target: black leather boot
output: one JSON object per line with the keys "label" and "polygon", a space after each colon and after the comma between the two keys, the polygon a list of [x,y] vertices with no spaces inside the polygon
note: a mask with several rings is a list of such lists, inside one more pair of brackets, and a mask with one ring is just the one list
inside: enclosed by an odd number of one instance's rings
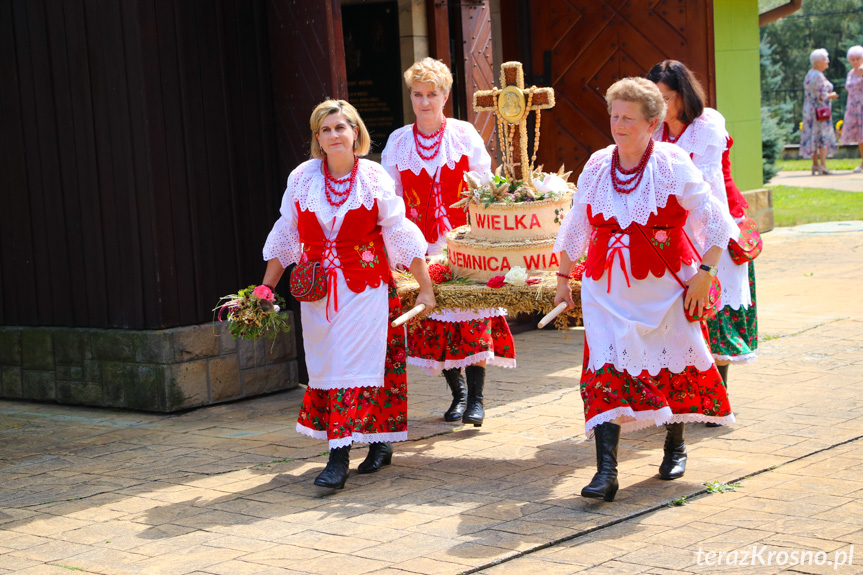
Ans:
{"label": "black leather boot", "polygon": [[329,456],[329,460],[325,468],[317,477],[314,481],[314,484],[319,486],[336,489],[342,489],[349,474],[349,461],[350,445],[340,448],[330,449]]}
{"label": "black leather boot", "polygon": [[673,480],[681,477],[684,475],[687,456],[687,452],[684,440],[685,423],[675,423],[671,424],[666,424],[667,432],[664,447],[664,455],[663,460],[659,468],[660,477],[665,480]]}
{"label": "black leather boot", "polygon": [[477,365],[472,365],[465,368],[465,372],[467,383],[467,405],[461,421],[466,424],[473,424],[476,428],[482,425],[484,418],[483,393],[485,372],[485,368]]}
{"label": "black leather boot", "polygon": [[[717,369],[719,372],[724,384],[727,390],[728,375],[729,363],[721,366],[717,365]],[[713,422],[709,422],[705,423],[706,428],[707,427],[713,428],[722,426],[722,424]]]}
{"label": "black leather boot", "polygon": [[467,404],[467,390],[465,380],[459,368],[443,369],[443,373],[453,397],[452,403],[444,415],[444,421],[449,422],[453,422],[461,420]]}
{"label": "black leather boot", "polygon": [[382,466],[390,464],[392,459],[393,451],[392,443],[388,442],[378,442],[370,444],[367,456],[358,466],[358,474],[364,474],[373,473],[379,471]]}
{"label": "black leather boot", "polygon": [[589,484],[582,489],[581,493],[582,497],[593,498],[601,498],[608,502],[613,501],[619,487],[617,465],[617,459],[620,431],[620,425],[608,422],[597,426],[594,430],[596,446],[597,466],[597,471]]}

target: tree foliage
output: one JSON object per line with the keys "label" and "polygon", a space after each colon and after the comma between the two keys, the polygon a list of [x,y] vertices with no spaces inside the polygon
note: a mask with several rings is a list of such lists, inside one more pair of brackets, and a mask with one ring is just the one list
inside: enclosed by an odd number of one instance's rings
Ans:
{"label": "tree foliage", "polygon": [[[801,10],[761,28],[762,60],[762,103],[770,107],[786,102],[791,102],[794,108],[794,121],[799,123],[803,92],[803,80],[810,67],[809,55],[815,48],[826,48],[830,56],[830,64],[825,74],[841,97],[833,105],[833,121],[841,119],[844,112],[846,97],[843,89],[846,75],[850,67],[846,58],[847,49],[856,44],[863,44],[863,6],[859,0],[804,0]],[[761,1],[759,7],[762,12],[770,7],[770,2]],[[765,50],[769,59],[765,71]]]}

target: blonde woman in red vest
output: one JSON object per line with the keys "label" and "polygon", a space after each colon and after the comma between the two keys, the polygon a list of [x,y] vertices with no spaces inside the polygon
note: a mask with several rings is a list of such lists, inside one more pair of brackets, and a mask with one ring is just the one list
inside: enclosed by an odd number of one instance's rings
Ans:
{"label": "blonde woman in red vest", "polygon": [[[396,182],[396,193],[403,197],[409,219],[421,229],[429,245],[428,256],[441,255],[446,247],[446,232],[467,223],[464,209],[448,207],[460,199],[467,171],[483,173],[490,169],[491,159],[480,136],[470,123],[444,117],[443,108],[448,98],[453,81],[450,69],[439,60],[425,58],[411,65],[404,75],[417,121],[392,133],[382,154],[381,163]],[[476,311],[456,309],[439,310],[408,331],[408,363],[423,367],[429,375],[443,372],[452,394],[452,402],[443,419],[479,426],[483,424],[485,365],[515,367],[515,348],[503,308],[489,308]],[[465,368],[466,382],[461,372]]]}
{"label": "blonde woman in red vest", "polygon": [[268,262],[263,284],[275,287],[287,266],[303,261],[320,261],[328,279],[328,294],[320,300],[301,303],[303,336],[309,380],[297,423],[297,432],[329,442],[329,462],[313,483],[328,488],[342,488],[349,474],[349,451],[354,442],[371,443],[367,456],[358,468],[358,473],[371,473],[392,462],[392,442],[407,440],[407,399],[404,328],[389,328],[389,320],[401,314],[389,267],[399,264],[409,268],[421,285],[417,301],[433,310],[435,301],[425,259],[427,245],[418,228],[405,217],[404,203],[395,193],[393,181],[380,165],[360,158],[369,151],[370,137],[355,108],[343,100],[325,100],[311,114],[311,157],[290,174],[280,209],[281,216],[268,236],[262,255]]}

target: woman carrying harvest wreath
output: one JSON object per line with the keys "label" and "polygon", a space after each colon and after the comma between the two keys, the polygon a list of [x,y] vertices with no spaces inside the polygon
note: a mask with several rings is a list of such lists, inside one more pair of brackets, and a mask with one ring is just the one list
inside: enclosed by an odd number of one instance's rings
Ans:
{"label": "woman carrying harvest wreath", "polygon": [[356,109],[344,100],[326,100],[317,106],[311,116],[311,159],[301,164],[290,174],[280,209],[281,215],[268,237],[262,253],[268,264],[262,285],[275,286],[288,265],[319,261],[327,277],[326,295],[315,301],[301,301],[301,317],[309,380],[298,419],[297,432],[329,442],[329,461],[314,483],[322,487],[342,488],[348,476],[350,447],[355,442],[371,443],[367,456],[358,468],[358,473],[371,473],[390,463],[393,451],[391,442],[407,440],[407,397],[404,328],[390,328],[390,321],[402,313],[389,266],[398,264],[408,267],[421,286],[416,302],[433,311],[435,300],[425,260],[426,243],[417,227],[405,217],[403,201],[395,194],[394,183],[379,164],[359,158],[369,153],[370,137]]}
{"label": "woman carrying harvest wreath", "polygon": [[[703,315],[722,250],[738,232],[734,222],[716,198],[687,153],[678,146],[650,139],[667,110],[657,85],[643,78],[625,78],[612,85],[606,93],[612,136],[616,144],[592,154],[581,174],[573,209],[566,215],[553,250],[562,254],[555,305],[563,301],[573,308],[569,279],[572,263],[587,253],[581,291],[585,338],[581,393],[585,407],[585,431],[596,436],[597,472],[581,496],[613,500],[618,489],[617,450],[621,431],[669,423],[659,475],[668,481],[684,475],[687,453],[683,438],[685,421],[730,423],[734,421],[720,374],[716,369],[701,321],[690,321],[683,308],[696,317]],[[707,246],[702,262],[682,230],[687,222],[701,245]]]}
{"label": "woman carrying harvest wreath", "polygon": [[[411,66],[404,74],[416,119],[415,123],[392,132],[382,153],[381,163],[396,182],[396,192],[404,198],[408,218],[422,230],[429,245],[428,256],[440,255],[446,246],[446,232],[466,223],[465,211],[448,207],[461,199],[465,173],[472,171],[483,173],[491,168],[491,159],[480,136],[470,123],[444,117],[443,108],[449,96],[453,80],[450,70],[439,60],[424,58]],[[429,374],[442,370],[452,394],[452,403],[444,415],[445,422],[459,421],[479,427],[484,421],[484,397],[485,365],[516,367],[514,342],[502,308],[488,308],[477,311],[456,309],[439,310],[408,330],[409,363],[423,367]],[[461,367],[465,368],[466,383],[461,374]]]}

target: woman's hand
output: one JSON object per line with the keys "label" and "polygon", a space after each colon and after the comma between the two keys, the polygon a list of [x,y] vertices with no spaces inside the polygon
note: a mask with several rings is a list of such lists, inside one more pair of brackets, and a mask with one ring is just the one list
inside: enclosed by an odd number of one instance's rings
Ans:
{"label": "woman's hand", "polygon": [[428,315],[433,311],[436,306],[436,300],[434,295],[433,290],[429,289],[427,292],[421,289],[416,299],[415,304],[416,305],[424,304],[426,307],[422,314],[422,316]]}
{"label": "woman's hand", "polygon": [[686,282],[688,287],[684,304],[689,313],[700,317],[704,313],[705,305],[707,302],[712,278],[705,270],[699,270],[696,274]]}
{"label": "woman's hand", "polygon": [[828,94],[827,99],[830,100],[834,100],[838,98],[838,95],[835,91]]}
{"label": "woman's hand", "polygon": [[410,271],[414,278],[419,284],[419,293],[416,299],[415,305],[425,304],[426,308],[423,312],[423,316],[430,314],[436,306],[436,300],[433,291],[433,283],[429,275],[426,261],[422,258],[414,258],[410,267]]}
{"label": "woman's hand", "polygon": [[553,304],[555,307],[564,301],[567,305],[566,310],[574,309],[575,305],[572,296],[571,288],[567,279],[558,277],[558,281],[555,298]]}

